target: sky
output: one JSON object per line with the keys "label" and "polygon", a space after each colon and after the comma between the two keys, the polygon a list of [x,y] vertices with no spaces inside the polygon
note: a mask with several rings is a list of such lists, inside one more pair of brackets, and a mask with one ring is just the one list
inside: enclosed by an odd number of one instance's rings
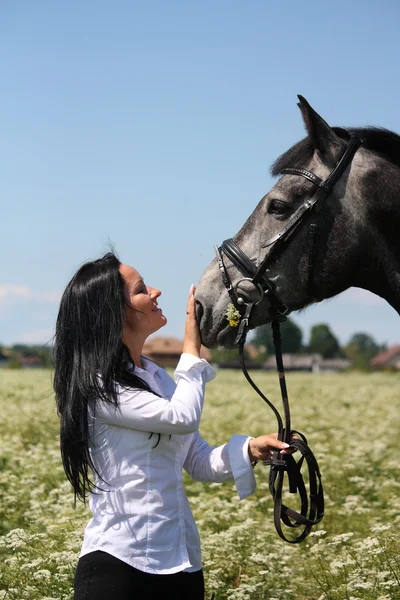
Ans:
{"label": "sky", "polygon": [[[0,2],[0,189],[1,193],[0,344],[50,342],[62,291],[80,264],[102,256],[113,245],[122,261],[136,267],[148,284],[163,290],[159,303],[169,322],[159,335],[183,337],[186,298],[191,283],[196,283],[213,256],[213,245],[233,236],[274,183],[268,169],[277,156],[304,136],[304,128],[296,102],[301,93],[331,125],[353,126],[378,125],[399,132],[400,80],[398,76],[400,5],[397,0],[315,1],[226,0],[193,2],[171,0],[58,2],[21,0]],[[337,297],[291,315],[308,339],[312,324],[327,323],[343,345],[355,332],[369,332],[378,343],[400,344],[400,323],[397,313],[381,298],[353,287]]]}

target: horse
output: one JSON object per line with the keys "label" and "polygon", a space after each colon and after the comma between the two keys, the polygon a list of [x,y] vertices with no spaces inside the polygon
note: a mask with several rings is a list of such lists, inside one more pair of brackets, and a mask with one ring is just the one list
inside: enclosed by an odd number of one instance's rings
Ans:
{"label": "horse", "polygon": [[237,329],[227,322],[226,310],[231,301],[238,310],[241,304],[253,306],[246,325],[252,329],[312,304],[334,296],[353,286],[368,290],[382,297],[399,313],[400,309],[400,136],[386,129],[374,127],[353,128],[331,127],[311,106],[303,96],[297,96],[307,135],[277,159],[270,170],[273,176],[283,175],[261,200],[237,234],[217,249],[217,257],[202,274],[195,294],[197,318],[203,344],[210,348],[217,346],[233,347]]}

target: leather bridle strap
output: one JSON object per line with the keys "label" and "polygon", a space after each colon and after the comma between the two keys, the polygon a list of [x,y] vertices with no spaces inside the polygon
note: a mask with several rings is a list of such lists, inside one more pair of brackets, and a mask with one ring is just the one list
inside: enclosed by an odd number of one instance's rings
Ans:
{"label": "leather bridle strap", "polygon": [[307,179],[312,183],[318,187],[325,189],[327,193],[330,193],[330,188],[326,184],[326,183],[313,173],[305,169],[301,168],[287,168],[283,170],[282,169],[281,174],[291,174],[300,175]]}
{"label": "leather bridle strap", "polygon": [[310,181],[319,188],[316,193],[318,197],[317,200],[322,200],[332,192],[333,188],[351,162],[357,150],[361,144],[361,139],[353,135],[348,142],[344,152],[327,178],[323,181],[313,173],[305,169],[294,167],[283,169],[280,174],[290,174],[302,176]]}
{"label": "leather bridle strap", "polygon": [[[244,340],[239,345],[239,351],[242,370],[247,380],[260,397],[264,400],[273,411],[277,419],[278,427],[278,439],[287,443],[299,452],[300,458],[296,461],[292,455],[282,455],[278,451],[274,452],[272,459],[262,463],[270,466],[269,483],[269,489],[274,502],[274,525],[279,536],[288,543],[299,543],[305,539],[312,527],[322,520],[324,512],[324,500],[321,476],[316,458],[309,447],[306,438],[302,433],[291,429],[290,411],[282,357],[279,321],[272,322],[276,359],[284,411],[284,423],[277,409],[261,391],[249,375],[244,359]],[[299,495],[301,507],[299,512],[283,504],[282,495],[285,479],[285,474],[287,474],[289,493]],[[304,527],[300,534],[293,538],[288,538],[283,531],[282,523],[290,528]],[[308,469],[308,478],[309,494],[302,473],[302,469],[305,462]]]}
{"label": "leather bridle strap", "polygon": [[254,286],[261,287],[263,293],[267,294],[271,305],[273,306],[279,315],[285,315],[288,311],[287,306],[275,295],[275,284],[263,274],[256,282],[256,276],[258,272],[258,268],[247,256],[231,238],[223,241],[220,248],[216,248],[217,255],[219,262],[219,266],[222,274],[221,263],[222,263],[228,285],[224,280],[225,285],[235,306],[237,303],[237,299],[234,294],[233,286],[230,282],[222,257],[220,250],[221,250],[238,270],[244,275],[251,280]]}
{"label": "leather bridle strap", "polygon": [[[257,266],[253,263],[234,241],[230,238],[223,241],[221,245],[221,248],[229,260],[244,274],[248,277],[254,278],[258,270]],[[262,275],[257,283],[261,283],[265,288],[267,290],[272,292],[275,287],[271,281]]]}
{"label": "leather bridle strap", "polygon": [[260,264],[254,277],[254,284],[258,283],[263,278],[272,254],[284,242],[288,240],[302,220],[306,213],[315,208],[319,210],[320,206],[327,196],[332,192],[333,188],[351,162],[357,150],[361,144],[361,140],[356,137],[351,137],[347,145],[345,150],[332,171],[324,181],[313,173],[305,169],[296,167],[283,169],[280,174],[297,175],[307,179],[317,187],[317,190],[313,196],[303,204],[282,230],[262,245],[262,247],[267,248],[272,247]]}

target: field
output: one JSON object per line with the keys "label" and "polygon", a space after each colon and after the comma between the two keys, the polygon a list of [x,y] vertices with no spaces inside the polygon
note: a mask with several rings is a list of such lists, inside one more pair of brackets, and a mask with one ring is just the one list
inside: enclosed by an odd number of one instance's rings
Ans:
{"label": "field", "polygon": [[[215,599],[324,600],[383,600],[400,599],[400,481],[398,468],[400,445],[400,377],[395,374],[288,374],[288,386],[292,409],[293,427],[305,433],[321,467],[326,498],[326,512],[322,524],[299,546],[286,544],[279,539],[273,527],[271,501],[267,487],[267,469],[259,464],[256,468],[258,491],[248,499],[239,501],[231,483],[206,485],[186,479],[187,491],[201,533],[208,600],[215,591]],[[0,375],[1,451],[0,466],[0,528],[0,600],[70,600],[73,575],[85,525],[89,517],[88,509],[79,504],[74,510],[70,488],[64,477],[58,450],[58,420],[51,391],[51,371],[2,371]],[[244,433],[255,436],[277,430],[273,415],[247,384],[239,371],[220,371],[216,380],[208,385],[201,432],[210,443],[222,444],[234,433]],[[278,383],[275,374],[256,373],[256,380],[271,399],[279,406]]]}

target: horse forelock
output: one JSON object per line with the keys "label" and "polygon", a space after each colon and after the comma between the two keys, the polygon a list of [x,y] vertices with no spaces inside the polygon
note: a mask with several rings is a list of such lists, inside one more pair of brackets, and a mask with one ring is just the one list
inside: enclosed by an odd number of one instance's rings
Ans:
{"label": "horse forelock", "polygon": [[[393,164],[400,167],[400,135],[384,128],[373,127],[351,128],[332,127],[332,130],[342,139],[347,141],[352,136],[356,136],[361,139],[363,147],[375,153],[389,161]],[[291,167],[301,167],[306,168],[313,156],[315,151],[315,146],[312,138],[308,136],[294,145],[275,161],[270,169],[272,176],[278,176],[283,169]]]}

